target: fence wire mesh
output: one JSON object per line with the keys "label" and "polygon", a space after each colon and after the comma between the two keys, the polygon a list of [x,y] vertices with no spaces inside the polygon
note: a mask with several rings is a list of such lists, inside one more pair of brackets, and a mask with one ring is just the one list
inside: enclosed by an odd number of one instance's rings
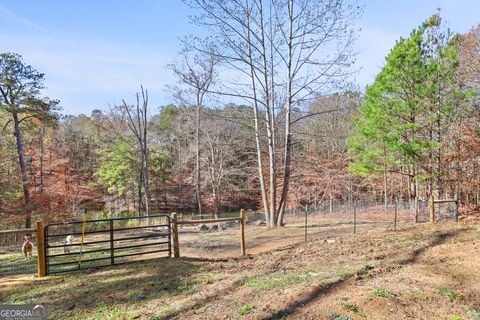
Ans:
{"label": "fence wire mesh", "polygon": [[[4,234],[0,235],[0,277],[5,276],[12,275],[33,274],[37,272],[37,250],[35,232],[19,232],[14,234]],[[32,243],[31,255],[25,256],[23,248],[24,244],[24,238],[27,234],[31,234],[32,238],[28,240]]]}
{"label": "fence wire mesh", "polygon": [[[341,236],[351,236],[354,232],[358,233],[391,230],[395,227],[395,202],[390,200],[386,209],[383,203],[374,201],[360,200],[354,203],[326,202],[286,211],[285,222],[286,228],[282,230],[266,230],[265,225],[265,215],[260,211],[247,210],[246,223],[247,253],[256,253],[280,247],[304,240],[306,230],[308,239],[326,239]],[[108,221],[86,224],[86,235],[83,247],[80,245],[82,224],[52,226],[48,232],[52,237],[48,239],[52,246],[48,250],[48,255],[59,255],[48,259],[50,264],[60,263],[52,266],[50,271],[78,267],[80,253],[83,249],[81,266],[87,267],[110,263],[110,253],[109,232],[99,232],[107,229]],[[240,256],[240,230],[238,221],[200,225],[179,225],[179,232],[181,255],[187,257],[220,258]],[[117,262],[127,262],[162,255],[162,253],[146,253],[161,239],[148,237],[161,231],[145,229],[138,230],[129,228],[140,226],[144,223],[134,219],[115,222],[114,228],[127,230],[115,230],[115,238],[140,237],[133,240],[118,240],[117,247],[140,245],[139,247],[126,248],[118,251],[115,258]],[[22,251],[22,243],[23,235],[0,236],[0,276],[37,273],[37,263],[36,238],[31,239],[34,245],[31,258],[24,258]],[[417,209],[413,201],[398,201],[396,219],[398,228],[404,223],[429,222],[429,200],[419,199]],[[435,203],[437,221],[450,220],[455,219],[456,203]],[[197,220],[214,218],[211,214],[198,215],[184,213],[178,215],[179,220]],[[72,255],[65,255],[65,243],[67,234],[73,236],[71,249]],[[239,217],[239,212],[219,214],[218,218]],[[144,252],[145,256],[129,256],[130,253]],[[150,222],[156,224],[166,222],[161,220]],[[106,241],[93,244],[87,242]],[[69,265],[59,265],[66,262]],[[94,251],[89,253],[84,251]]]}

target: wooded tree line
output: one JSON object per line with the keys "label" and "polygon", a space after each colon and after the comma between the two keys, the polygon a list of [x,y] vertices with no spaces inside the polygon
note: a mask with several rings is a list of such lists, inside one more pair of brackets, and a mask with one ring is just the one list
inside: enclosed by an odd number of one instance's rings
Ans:
{"label": "wooded tree line", "polygon": [[179,81],[168,87],[178,104],[158,107],[149,101],[147,88],[140,87],[133,101],[126,100],[108,110],[94,110],[91,115],[63,116],[59,114],[59,102],[42,96],[43,76],[16,54],[0,54],[0,125],[0,213],[4,219],[21,219],[30,227],[32,215],[43,215],[51,220],[64,219],[84,208],[103,210],[117,214],[124,212],[147,214],[161,210],[219,214],[224,211],[241,207],[264,210],[268,228],[282,225],[286,209],[328,202],[349,202],[363,198],[388,202],[395,197],[410,198],[417,196],[458,194],[463,205],[478,206],[480,199],[480,111],[479,102],[480,56],[480,26],[463,35],[449,34],[437,13],[412,32],[409,38],[399,40],[386,59],[385,66],[364,95],[351,87],[349,81],[355,56],[352,45],[357,33],[354,23],[362,9],[345,1],[335,0],[321,2],[288,0],[206,1],[195,0],[187,2],[199,10],[194,22],[208,31],[209,39],[186,37],[181,55],[169,66]]}
{"label": "wooded tree line", "polygon": [[349,141],[352,171],[365,176],[382,175],[384,180],[384,193],[387,193],[388,179],[398,176],[405,179],[408,184],[408,197],[413,200],[417,196],[428,197],[432,195],[437,198],[458,195],[463,202],[478,204],[479,190],[478,162],[480,153],[479,144],[479,89],[478,82],[480,77],[479,60],[479,26],[463,36],[451,33],[444,25],[439,12],[411,32],[410,38],[399,40],[386,58],[386,63],[373,84],[367,88],[359,113],[354,120],[355,130]]}

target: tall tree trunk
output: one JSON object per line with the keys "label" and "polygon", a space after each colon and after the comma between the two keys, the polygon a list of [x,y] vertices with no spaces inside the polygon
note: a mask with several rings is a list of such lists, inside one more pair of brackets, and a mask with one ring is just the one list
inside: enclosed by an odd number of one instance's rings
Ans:
{"label": "tall tree trunk", "polygon": [[213,190],[214,202],[214,216],[216,220],[218,217],[219,212],[220,208],[220,201],[219,188],[215,186],[214,185],[212,192]]}
{"label": "tall tree trunk", "polygon": [[46,131],[45,124],[43,124],[42,131],[40,138],[40,189],[39,189],[42,194],[44,190],[44,157],[45,153],[44,146],[44,139]]}
{"label": "tall tree trunk", "polygon": [[438,118],[436,122],[436,142],[437,142],[439,146],[437,150],[435,150],[435,155],[436,177],[436,196],[439,200],[442,197],[444,190],[443,191],[442,176],[442,171],[441,152],[441,148],[440,146],[442,141],[441,124],[441,120],[439,119],[440,115],[438,115]]}
{"label": "tall tree trunk", "polygon": [[167,192],[168,194],[168,192],[165,180],[164,183],[164,203],[166,207],[168,203]]}
{"label": "tall tree trunk", "polygon": [[18,115],[16,112],[13,112],[14,130],[14,134],[16,141],[18,160],[21,173],[22,181],[22,187],[24,195],[25,211],[25,228],[31,228],[31,212],[29,207],[30,203],[30,195],[28,185],[28,178],[27,171],[25,163],[24,154],[24,148],[23,144],[22,137]]}
{"label": "tall tree trunk", "polygon": [[403,188],[404,190],[403,184],[404,186],[403,180],[404,182],[403,171],[403,167],[400,167],[401,174],[400,175],[399,197],[400,202],[403,206],[404,197]]}
{"label": "tall tree trunk", "polygon": [[278,215],[277,225],[283,226],[283,222],[289,187],[290,178],[291,144],[291,111],[293,106],[292,95],[292,72],[293,28],[293,0],[288,1],[289,19],[289,26],[288,49],[287,69],[288,71],[288,99],[285,120],[285,135],[284,158],[283,183]]}
{"label": "tall tree trunk", "polygon": [[[144,178],[144,187],[145,207],[146,215],[149,216],[150,214],[150,191],[149,168],[149,157],[147,135],[148,118],[147,120],[148,112],[148,105],[147,103],[148,95],[147,98],[144,97],[142,113],[143,130],[142,134],[143,142],[142,150],[143,154],[143,161],[142,166],[143,164]],[[143,93],[143,87],[142,89],[142,95]]]}
{"label": "tall tree trunk", "polygon": [[[287,132],[285,138],[284,163],[282,192],[280,202],[278,217],[277,225],[282,226],[284,225],[284,216],[285,212],[289,188],[290,176],[291,169],[290,165],[291,159],[291,140],[290,125],[287,125]],[[290,110],[288,110],[287,113],[288,123],[290,120]]]}
{"label": "tall tree trunk", "polygon": [[276,169],[275,148],[274,141],[272,138],[271,130],[273,130],[271,124],[267,123],[267,130],[268,132],[267,137],[269,141],[268,143],[269,159],[269,178],[270,200],[270,205],[269,203],[270,211],[270,227],[276,227]]}
{"label": "tall tree trunk", "polygon": [[266,109],[265,113],[267,129],[268,150],[269,158],[269,181],[270,201],[269,205],[270,213],[270,227],[277,227],[276,214],[276,195],[277,179],[276,177],[277,171],[275,149],[276,149],[275,132],[275,116],[272,104],[268,74],[269,66],[267,60],[267,55],[265,31],[265,27],[263,5],[263,1],[259,0],[259,10],[261,41],[261,46],[262,54],[261,52],[263,71],[262,69],[263,77],[263,85],[265,93],[264,100]]}
{"label": "tall tree trunk", "polygon": [[136,98],[136,112],[132,115],[129,107],[123,99],[123,103],[124,111],[128,117],[128,121],[127,124],[131,131],[134,135],[138,143],[138,148],[140,160],[140,166],[139,170],[140,174],[138,187],[139,205],[139,214],[141,210],[142,194],[141,192],[142,186],[144,191],[143,195],[145,212],[148,217],[150,211],[149,170],[148,135],[147,137],[148,129],[148,91],[141,86],[142,105],[140,105],[140,95],[137,91]]}
{"label": "tall tree trunk", "polygon": [[387,213],[388,211],[388,204],[387,185],[388,181],[387,176],[387,159],[386,161],[387,153],[385,146],[384,149],[384,157],[383,166],[384,172],[383,172],[384,196],[384,212]]}
{"label": "tall tree trunk", "polygon": [[149,184],[148,169],[146,163],[143,168],[143,172],[144,180],[143,178],[144,190],[144,195],[145,209],[145,213],[148,217],[150,213],[150,199]]}
{"label": "tall tree trunk", "polygon": [[410,211],[414,213],[414,204],[412,191],[413,189],[412,185],[413,181],[410,168],[408,168],[408,184],[407,188],[408,194],[409,203]]}
{"label": "tall tree trunk", "polygon": [[257,156],[257,162],[260,186],[262,199],[267,227],[270,228],[271,224],[269,205],[267,197],[267,193],[265,184],[264,173],[264,167],[262,153],[262,148],[260,134],[260,114],[259,110],[256,83],[256,79],[254,67],[252,48],[250,39],[251,35],[250,22],[250,12],[247,12],[247,39],[248,55],[250,70],[250,76],[252,84],[253,99],[254,119],[255,133],[255,137]]}
{"label": "tall tree trunk", "polygon": [[412,170],[412,174],[411,193],[411,198],[413,202],[413,208],[416,219],[416,222],[418,222],[418,218],[417,213],[418,215],[420,214],[419,211],[417,198],[418,196],[418,190],[417,171],[416,166],[414,166]]}
{"label": "tall tree trunk", "polygon": [[197,92],[196,120],[196,135],[195,133],[196,139],[196,155],[195,178],[195,188],[197,207],[197,214],[201,215],[202,213],[201,189],[200,182],[201,177],[200,168],[200,118],[201,108],[199,95]]}
{"label": "tall tree trunk", "polygon": [[138,216],[141,216],[142,214],[142,194],[143,176],[143,170],[144,169],[140,170],[140,175],[137,187],[138,191]]}
{"label": "tall tree trunk", "polygon": [[267,227],[271,227],[270,222],[270,214],[269,205],[267,197],[267,193],[265,185],[264,172],[264,167],[262,155],[262,148],[260,134],[260,123],[259,114],[257,102],[255,102],[254,111],[255,134],[255,138],[257,154],[257,162],[259,178],[261,192],[265,215]]}

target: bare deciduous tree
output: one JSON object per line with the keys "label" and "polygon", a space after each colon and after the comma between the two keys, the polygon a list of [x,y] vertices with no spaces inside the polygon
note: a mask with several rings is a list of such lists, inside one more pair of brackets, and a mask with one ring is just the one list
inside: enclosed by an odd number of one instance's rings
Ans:
{"label": "bare deciduous tree", "polygon": [[143,185],[143,189],[145,206],[145,212],[148,216],[150,211],[149,174],[149,161],[148,134],[148,91],[141,86],[141,92],[136,94],[136,103],[135,107],[127,104],[124,100],[121,108],[125,113],[127,117],[127,124],[134,136],[138,144],[141,165],[140,172],[140,181],[139,185]]}
{"label": "bare deciduous tree", "polygon": [[170,68],[178,78],[181,87],[174,89],[178,99],[181,101],[182,105],[188,106],[192,106],[196,107],[195,122],[195,189],[197,208],[197,213],[201,215],[202,211],[201,180],[200,160],[201,120],[202,111],[205,95],[209,90],[214,80],[215,74],[215,68],[218,61],[217,56],[214,50],[210,49],[209,51],[198,55],[192,56],[190,51],[184,50],[180,55],[181,59],[175,63],[169,65]]}
{"label": "bare deciduous tree", "polygon": [[[268,227],[282,225],[288,194],[292,145],[292,126],[295,122],[291,116],[292,108],[302,108],[312,99],[342,85],[349,75],[348,67],[353,63],[352,44],[355,38],[355,29],[353,24],[360,11],[359,7],[344,0],[311,1],[305,0],[229,0],[188,0],[190,5],[200,10],[201,14],[193,19],[197,24],[206,27],[215,40],[213,46],[223,49],[217,55],[233,75],[217,93],[246,100],[253,108],[253,118],[255,122],[258,170],[262,199]],[[263,136],[266,137],[268,160],[268,186],[264,179],[265,169],[263,161]],[[191,41],[189,46],[204,53],[212,44],[205,41]],[[283,143],[276,137],[280,131],[280,121],[285,122]],[[277,163],[278,153],[283,153],[283,169],[280,173]],[[278,176],[283,175],[280,199],[277,200]]]}

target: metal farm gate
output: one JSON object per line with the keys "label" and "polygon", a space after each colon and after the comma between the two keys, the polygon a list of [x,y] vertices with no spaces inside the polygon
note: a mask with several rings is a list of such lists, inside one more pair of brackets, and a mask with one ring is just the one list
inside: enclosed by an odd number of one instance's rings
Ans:
{"label": "metal farm gate", "polygon": [[44,229],[45,243],[45,258],[46,274],[52,274],[94,268],[116,265],[159,257],[171,256],[171,218],[167,215],[155,215],[153,216],[144,216],[81,221],[47,224]]}

